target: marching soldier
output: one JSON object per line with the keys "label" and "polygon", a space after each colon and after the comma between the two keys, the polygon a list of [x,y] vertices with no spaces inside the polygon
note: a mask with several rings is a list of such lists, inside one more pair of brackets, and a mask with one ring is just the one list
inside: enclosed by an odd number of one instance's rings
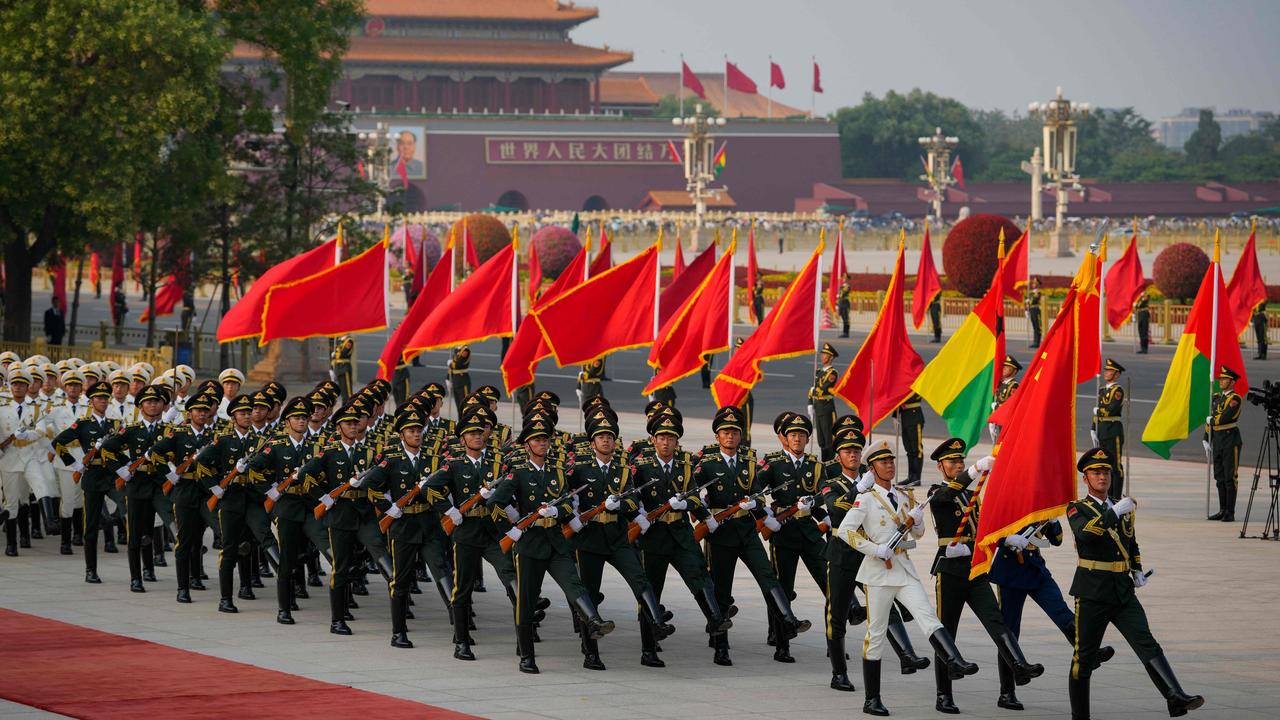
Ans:
{"label": "marching soldier", "polygon": [[929,306],[929,313],[932,329],[932,338],[931,343],[937,344],[941,342],[942,329],[941,322],[942,306],[941,297],[941,292],[935,294]]}
{"label": "marching soldier", "polygon": [[1219,511],[1207,519],[1233,522],[1238,482],[1239,453],[1242,445],[1241,433],[1238,426],[1242,405],[1240,396],[1234,392],[1235,383],[1240,375],[1224,366],[1217,376],[1219,391],[1213,395],[1210,416],[1207,420],[1207,428],[1203,444],[1212,457],[1213,473],[1218,493]]}
{"label": "marching soldier", "polygon": [[1263,300],[1253,307],[1251,318],[1251,322],[1255,335],[1257,350],[1254,360],[1265,360],[1267,353],[1267,341],[1268,319],[1266,311],[1267,301]]}
{"label": "marching soldier", "polygon": [[1098,399],[1095,407],[1092,433],[1095,446],[1102,447],[1110,453],[1116,464],[1110,491],[1113,500],[1118,500],[1123,494],[1124,475],[1122,461],[1124,446],[1124,427],[1122,415],[1125,403],[1124,389],[1118,383],[1119,375],[1125,371],[1124,367],[1109,357],[1105,362],[1103,372],[1104,384],[1098,390]]}
{"label": "marching soldier", "polygon": [[[1017,373],[1021,371],[1022,367],[1019,361],[1011,355],[1007,355],[1002,365],[1002,378],[995,392],[992,404],[993,411],[1010,398],[1020,385],[1016,377]],[[993,423],[988,423],[988,427],[993,443],[999,439],[1000,426]]]}
{"label": "marching soldier", "polygon": [[456,413],[460,417],[465,400],[471,395],[470,358],[471,354],[469,346],[463,345],[454,349],[452,356],[448,364],[448,376],[447,384],[454,400]]}
{"label": "marching soldier", "polygon": [[1136,320],[1137,333],[1140,347],[1136,354],[1147,354],[1150,340],[1150,298],[1145,288],[1140,294],[1134,304],[1133,309]]}
{"label": "marching soldier", "polygon": [[[83,493],[72,469],[61,462],[52,463],[58,484],[60,498],[59,507],[61,543],[60,553],[67,556],[73,553],[72,546],[83,546]],[[46,433],[55,440],[79,420],[87,417],[90,411],[89,402],[83,391],[85,384],[84,377],[78,370],[70,369],[62,373],[63,400],[54,404],[42,420]],[[85,452],[77,445],[67,447],[74,461],[81,461]],[[54,455],[61,455],[55,444]]]}
{"label": "marching soldier", "polygon": [[[850,692],[856,689],[848,677],[845,647],[846,623],[858,625],[865,617],[865,611],[859,613],[856,624],[851,618],[851,611],[856,607],[860,610],[855,593],[857,573],[864,556],[846,543],[838,541],[828,541],[826,545],[825,614],[828,655],[832,670],[831,689]],[[836,468],[839,476],[827,480],[821,495],[827,511],[827,522],[839,527],[858,494],[860,456],[866,441],[860,430],[850,428],[837,433],[834,445]]]}
{"label": "marching soldier", "polygon": [[876,444],[865,459],[875,481],[870,489],[857,497],[836,531],[837,537],[866,556],[858,570],[857,579],[866,585],[868,625],[863,652],[863,667],[865,691],[864,713],[882,716],[890,714],[880,699],[881,654],[889,618],[889,611],[895,601],[900,602],[911,612],[919,628],[928,637],[937,657],[944,663],[950,679],[959,679],[977,672],[977,666],[964,660],[956,646],[952,635],[941,623],[929,602],[923,585],[907,552],[923,534],[924,505],[914,503],[909,491],[896,491],[892,483],[896,473],[894,453],[884,441]]}
{"label": "marching soldier", "polygon": [[176,600],[180,603],[192,603],[190,589],[204,589],[201,574],[204,531],[207,527],[203,511],[207,510],[207,500],[212,494],[196,481],[196,469],[193,457],[213,440],[213,432],[209,422],[217,397],[216,391],[198,393],[186,400],[187,422],[177,427],[170,427],[151,447],[150,455],[152,464],[159,466],[171,488],[167,500],[172,503],[177,531],[174,557],[178,590]]}
{"label": "marching soldier", "polygon": [[[151,582],[156,580],[153,567],[143,568],[143,540],[150,541],[158,507],[164,500],[161,490],[165,477],[147,457],[154,443],[162,437],[166,429],[159,417],[167,400],[159,386],[147,385],[137,395],[137,407],[140,417],[138,422],[107,438],[101,447],[107,466],[125,485],[125,511],[128,546],[127,550],[131,578],[130,591],[139,593],[145,592],[144,579]],[[138,466],[132,466],[135,461],[143,461]]]}
{"label": "marching soldier", "polygon": [[899,483],[898,487],[915,487],[920,486],[923,466],[923,444],[924,414],[922,408],[922,396],[912,392],[894,412],[894,417],[899,421],[902,444],[907,460],[908,471],[906,480]]}
{"label": "marching soldier", "polygon": [[[965,461],[967,446],[961,438],[951,438],[939,445],[929,457],[937,463],[943,482],[931,488],[929,502],[940,544],[930,571],[935,577],[938,616],[943,625],[954,638],[966,603],[997,646],[999,658],[1000,693],[997,706],[1016,710],[1015,687],[1043,674],[1044,666],[1027,662],[1016,638],[1004,624],[999,605],[986,573],[970,578],[971,558],[979,517],[979,503],[968,486],[992,467],[994,457],[984,457],[966,470]],[[951,678],[940,654],[935,661],[935,676],[937,689],[936,710],[948,714],[960,713],[953,699]]]}
{"label": "marching soldier", "polygon": [[240,390],[245,381],[245,377],[241,371],[235,368],[226,368],[219,374],[218,381],[222,388],[222,397],[217,408],[217,417],[225,421],[231,421],[229,410],[230,403],[240,395]]}
{"label": "marching soldier", "polygon": [[28,469],[32,461],[31,450],[40,435],[36,428],[39,411],[30,395],[32,376],[29,369],[14,361],[7,370],[7,380],[12,398],[0,407],[0,492],[3,496],[3,509],[7,514],[5,522],[7,556],[17,556],[19,548],[30,548],[33,534],[30,529],[28,498],[31,492]]}
{"label": "marching soldier", "polygon": [[1115,464],[1106,449],[1094,448],[1082,454],[1077,466],[1087,490],[1087,497],[1068,504],[1067,515],[1074,537],[1079,558],[1070,592],[1077,599],[1076,612],[1077,634],[1068,687],[1073,719],[1080,720],[1089,718],[1090,677],[1096,664],[1100,644],[1108,625],[1114,625],[1138,655],[1154,684],[1166,701],[1170,716],[1176,717],[1203,706],[1204,697],[1188,694],[1182,689],[1158,643],[1151,634],[1145,612],[1135,592],[1145,585],[1150,574],[1143,571],[1135,530],[1134,513],[1137,504],[1127,496],[1113,503],[1109,497],[1110,477]]}
{"label": "marching soldier", "polygon": [[758,326],[764,320],[765,294],[765,285],[762,277],[757,277],[755,282],[751,290],[751,297],[752,309],[755,320]]}
{"label": "marching soldier", "polygon": [[1024,308],[1031,327],[1032,339],[1028,347],[1034,348],[1039,347],[1041,340],[1041,300],[1040,281],[1038,277],[1033,276],[1028,283],[1024,298]]}
{"label": "marching soldier", "polygon": [[335,341],[330,358],[330,377],[338,386],[340,398],[345,404],[352,396],[355,379],[354,374],[354,358],[355,346],[354,339],[348,335],[342,335]]}
{"label": "marching soldier", "polygon": [[[776,525],[767,507],[761,507],[759,501],[770,490],[759,480],[753,450],[740,451],[743,422],[742,412],[733,406],[718,409],[711,425],[717,439],[717,447],[703,453],[694,476],[695,486],[706,486],[702,502],[691,510],[706,526],[709,532],[705,544],[705,552],[720,607],[730,607],[734,573],[739,559],[745,564],[765,596],[769,610],[780,618],[780,636],[788,639],[811,628],[810,621],[798,619],[764,551],[756,531],[756,520],[767,518]],[[714,662],[719,665],[731,665],[727,632],[715,635]]]}
{"label": "marching soldier", "polygon": [[615,623],[601,619],[596,604],[579,577],[569,541],[564,536],[562,528],[574,514],[574,505],[563,470],[547,464],[547,456],[554,427],[544,419],[532,419],[522,427],[518,440],[527,452],[524,461],[511,469],[486,502],[490,508],[512,508],[507,511],[517,524],[505,533],[514,544],[517,585],[517,600],[515,616],[520,672],[532,674],[540,673],[536,663],[534,641],[534,626],[542,609],[540,599],[542,579],[549,573],[569,599],[591,639],[596,640],[613,631]]}
{"label": "marching soldier", "polygon": [[850,337],[850,327],[849,314],[851,307],[851,283],[849,277],[846,276],[841,279],[841,283],[839,289],[837,309],[841,318],[843,328],[840,337],[845,338]]}
{"label": "marching soldier", "polygon": [[[114,488],[114,476],[107,468],[104,455],[99,448],[101,441],[118,430],[118,422],[107,418],[106,413],[111,391],[105,382],[97,382],[89,387],[90,413],[57,435],[53,441],[54,449],[64,466],[80,476],[79,486],[84,498],[83,527],[85,570],[85,582],[93,584],[101,583],[97,570],[98,531],[106,514],[104,504],[108,492]],[[114,547],[111,526],[103,527],[107,542]],[[6,521],[6,532],[11,527]]]}
{"label": "marching soldier", "polygon": [[821,365],[815,373],[815,381],[808,394],[809,404],[809,414],[816,429],[818,441],[823,462],[828,462],[834,457],[831,448],[833,438],[832,431],[836,413],[832,390],[838,379],[838,374],[831,363],[838,356],[838,352],[828,343],[824,342],[820,352]]}

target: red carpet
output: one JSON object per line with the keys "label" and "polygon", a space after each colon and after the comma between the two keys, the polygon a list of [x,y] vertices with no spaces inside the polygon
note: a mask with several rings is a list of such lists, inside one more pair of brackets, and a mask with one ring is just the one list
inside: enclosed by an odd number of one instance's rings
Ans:
{"label": "red carpet", "polygon": [[86,718],[153,718],[270,717],[276,720],[358,714],[383,720],[398,718],[468,718],[473,717],[445,709],[319,681],[11,611],[0,609],[0,695],[8,700],[64,715]]}

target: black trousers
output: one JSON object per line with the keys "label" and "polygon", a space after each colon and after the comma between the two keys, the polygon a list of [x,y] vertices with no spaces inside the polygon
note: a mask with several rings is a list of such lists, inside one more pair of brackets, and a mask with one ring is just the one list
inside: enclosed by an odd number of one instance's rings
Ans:
{"label": "black trousers", "polygon": [[1135,594],[1118,604],[1083,598],[1076,598],[1076,638],[1070,676],[1074,679],[1088,679],[1096,662],[1096,654],[1101,644],[1108,624],[1116,627],[1139,658],[1144,663],[1163,654],[1161,647],[1151,634],[1145,611]]}
{"label": "black trousers", "polygon": [[1100,447],[1110,452],[1115,462],[1112,473],[1112,483],[1109,490],[1109,497],[1114,501],[1123,497],[1125,480],[1123,467],[1124,435],[1122,421],[1100,422],[1097,432]]}
{"label": "black trousers", "polygon": [[1039,347],[1041,340],[1041,316],[1039,307],[1037,306],[1032,309],[1028,310],[1027,313],[1031,326],[1032,334],[1032,341],[1029,347]]}
{"label": "black trousers", "polygon": [[[735,545],[720,545],[705,541],[705,550],[708,566],[716,591],[717,604],[722,608],[727,608],[731,603],[735,572],[739,559],[746,566],[764,595],[768,596],[772,589],[780,585],[769,560],[760,541],[754,539],[754,517],[727,519],[717,531],[733,530],[724,526],[733,523],[751,523],[752,537],[748,537],[744,543]],[[727,633],[715,636],[717,642],[723,642],[727,645]]]}
{"label": "black trousers", "polygon": [[833,428],[836,414],[834,400],[816,400],[812,403],[814,410],[814,424],[822,460],[826,462],[834,459],[834,452],[832,448],[833,434]]}
{"label": "black trousers", "polygon": [[912,481],[920,481],[922,477],[923,463],[923,436],[924,422],[922,409],[914,408],[899,412],[901,427],[902,446],[906,456],[908,469],[907,478]]}
{"label": "black trousers", "polygon": [[[935,580],[935,600],[939,619],[951,635],[955,637],[964,607],[968,605],[991,638],[998,643],[999,637],[1007,631],[999,605],[989,580],[985,574],[973,580],[962,576],[939,573]],[[946,662],[935,654],[935,676],[939,693],[950,694],[951,690],[951,680],[946,670]],[[1012,679],[1011,673],[1001,666],[1001,692],[1013,689],[1012,683],[1005,687],[1006,677]]]}
{"label": "black trousers", "polygon": [[[806,543],[798,550],[770,543],[769,554],[773,570],[788,598],[795,598],[795,582],[799,564],[801,560],[817,586],[826,590],[827,561],[825,555],[825,545],[821,543]],[[789,640],[784,633],[774,632],[775,647],[782,649],[789,648]],[[771,614],[770,622],[776,624],[781,619]]]}
{"label": "black trousers", "polygon": [[[456,542],[452,543],[452,560],[453,594],[449,601],[456,612],[460,607],[470,607],[475,583],[483,577],[482,560],[487,561],[497,573],[502,584],[507,587],[515,587],[517,582],[515,570],[510,556],[502,551],[498,543],[494,541],[483,547]],[[431,561],[427,559],[428,566]]]}
{"label": "black trousers", "polygon": [[191,576],[198,573],[199,563],[201,557],[203,537],[206,525],[199,508],[204,505],[191,506],[175,504],[176,543],[174,547],[175,568],[178,589],[189,590]]}
{"label": "black trousers", "polygon": [[1145,353],[1148,349],[1150,341],[1150,312],[1136,312],[1137,332],[1141,351]]}
{"label": "black trousers", "polygon": [[546,559],[523,556],[516,550],[514,563],[517,579],[517,601],[515,613],[516,626],[533,626],[544,577],[549,574],[570,600],[588,593],[578,574],[575,560],[569,555],[557,553]]}
{"label": "black trousers", "polygon": [[127,494],[124,501],[125,505],[127,552],[131,580],[141,580],[143,560],[142,553],[143,548],[142,543],[144,538],[150,538],[154,524],[156,510],[150,498],[130,498]]}
{"label": "black trousers", "polygon": [[941,341],[942,330],[941,323],[941,308],[940,304],[930,304],[929,313],[931,321],[933,337],[933,342],[937,343]]}
{"label": "black trousers", "polygon": [[[84,497],[83,524],[82,530],[84,542],[83,548],[86,572],[96,572],[99,529],[102,525],[104,507],[105,493],[86,489],[82,492]],[[108,527],[105,531],[109,533],[113,530]]]}
{"label": "black trousers", "polygon": [[1238,475],[1240,443],[1221,442],[1214,440],[1212,453],[1213,465],[1213,474],[1219,498],[1220,510],[1229,514],[1234,514],[1238,484]]}

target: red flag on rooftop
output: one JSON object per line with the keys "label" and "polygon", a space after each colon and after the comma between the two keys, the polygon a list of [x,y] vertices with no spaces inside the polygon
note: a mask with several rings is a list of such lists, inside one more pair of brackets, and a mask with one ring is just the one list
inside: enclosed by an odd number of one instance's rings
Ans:
{"label": "red flag on rooftop", "polygon": [[771,86],[780,89],[785,89],[785,80],[782,69],[779,65],[771,60],[770,63],[770,82]]}
{"label": "red flag on rooftop", "polygon": [[[335,251],[339,244],[339,237],[335,238],[300,255],[285,260],[264,272],[229,310],[219,323],[216,336],[219,344],[261,335],[263,308],[267,292],[275,285],[301,279],[335,266]],[[113,288],[115,283],[113,270]]]}
{"label": "red flag on rooftop", "polygon": [[733,63],[726,61],[726,88],[748,94],[757,94],[758,90],[756,84],[743,72]]}
{"label": "red flag on rooftop", "polygon": [[1267,300],[1267,290],[1259,267],[1256,250],[1256,224],[1252,230],[1230,280],[1225,287],[1237,335],[1244,332],[1249,326],[1253,309],[1257,304]]}
{"label": "red flag on rooftop", "polygon": [[929,307],[935,298],[941,291],[940,279],[933,260],[928,225],[926,221],[924,235],[915,284],[912,295],[912,313],[913,325],[917,330],[922,326]]}
{"label": "red flag on rooftop", "polygon": [[384,231],[384,239],[357,256],[307,277],[272,286],[263,298],[261,346],[276,338],[303,339],[314,337],[334,337],[344,334],[383,329],[387,326],[387,248],[389,244],[389,232]]}
{"label": "red flag on rooftop", "polygon": [[705,100],[706,96],[704,88],[700,81],[687,64],[682,61],[682,86],[691,91],[700,98]]}
{"label": "red flag on rooftop", "polygon": [[821,77],[820,68],[815,59],[813,65],[813,77],[812,90],[816,93],[823,93],[823,89],[821,83]]}
{"label": "red flag on rooftop", "polygon": [[648,364],[659,370],[642,391],[645,396],[699,371],[708,355],[728,350],[730,333],[729,314],[729,302],[736,245],[735,239],[711,272],[672,317],[659,330],[658,339],[650,349]]}

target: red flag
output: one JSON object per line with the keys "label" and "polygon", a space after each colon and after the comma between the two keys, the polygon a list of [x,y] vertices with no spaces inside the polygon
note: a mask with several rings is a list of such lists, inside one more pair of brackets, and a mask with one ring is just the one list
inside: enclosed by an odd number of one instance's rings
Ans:
{"label": "red flag", "polygon": [[675,245],[675,250],[673,263],[672,278],[673,281],[679,278],[686,268],[685,262],[682,251],[682,244],[679,235],[677,234]]}
{"label": "red flag", "polygon": [[678,150],[672,141],[668,140],[667,143],[668,149],[673,163],[679,165],[683,165],[683,161]]}
{"label": "red flag", "polygon": [[716,248],[714,242],[687,265],[684,272],[663,289],[659,301],[659,325],[665,324],[710,273],[716,262]]}
{"label": "red flag", "polygon": [[956,185],[963,190],[965,187],[965,181],[963,167],[959,157],[957,154],[950,169],[950,176],[956,180]]}
{"label": "red flag", "polygon": [[387,325],[387,249],[389,237],[385,234],[383,240],[362,253],[337,265],[301,279],[274,285],[268,289],[263,300],[261,346],[276,338],[303,339],[314,337],[334,337],[344,334],[384,329]]}
{"label": "red flag", "polygon": [[913,348],[907,335],[904,312],[904,243],[900,242],[898,256],[886,295],[876,321],[855,357],[833,390],[834,394],[845,400],[862,419],[866,428],[873,428],[912,394],[911,386],[924,367],[924,362]]}
{"label": "red flag", "polygon": [[428,316],[416,329],[405,346],[404,355],[409,359],[425,351],[458,346],[496,337],[510,337],[513,333],[513,300],[512,274],[515,266],[515,246],[514,241],[489,258],[438,304]]}
{"label": "red flag", "polygon": [[[186,290],[187,280],[185,273],[168,275],[162,282],[161,286],[157,289],[154,303],[156,317],[162,317],[172,314],[181,301]],[[147,322],[150,317],[150,306],[144,308],[140,318],[140,322]]]}
{"label": "red flag", "polygon": [[770,82],[771,86],[780,89],[785,89],[785,81],[782,69],[777,63],[770,61]]}
{"label": "red flag", "polygon": [[[534,309],[529,314],[537,323],[559,366],[587,364],[612,352],[652,344],[655,335],[654,318],[656,313],[659,245],[656,243],[629,260],[601,273]],[[601,318],[597,323],[583,322],[583,318]],[[602,308],[608,308],[612,314],[606,320]]]}
{"label": "red flag", "polygon": [[261,335],[263,331],[262,321],[264,305],[267,293],[273,286],[306,278],[336,265],[335,252],[339,241],[337,237],[311,250],[280,263],[264,272],[229,310],[219,323],[216,336],[219,344]]}
{"label": "red flag", "polygon": [[982,511],[976,528],[971,577],[976,577],[989,570],[993,553],[991,549],[1001,538],[1020,531],[1024,526],[1058,517],[1076,496],[1075,444],[1077,340],[1078,322],[1083,310],[1077,306],[1076,290],[1072,288],[1038,352],[1025,373],[1021,387],[1001,409],[1010,408],[994,453],[998,458],[986,481],[986,490],[982,497]]}
{"label": "red flag", "polygon": [[[536,377],[536,369],[541,360],[549,357],[551,353],[536,322],[527,317],[519,326],[501,364],[504,384],[509,395],[517,388],[533,383]],[[546,303],[583,281],[588,265],[589,244],[585,244],[556,279],[540,297],[538,302],[530,305],[531,309]]]}
{"label": "red flag", "polygon": [[758,91],[755,83],[733,63],[726,61],[726,84],[728,89],[734,90],[749,94],[757,94]]}
{"label": "red flag", "polygon": [[819,65],[815,61],[813,63],[813,75],[812,90],[816,93],[823,93],[823,89],[821,85],[821,77]]}
{"label": "red flag", "polygon": [[468,269],[475,270],[480,264],[477,252],[471,239],[469,228],[469,223],[464,221],[463,243],[464,245],[464,260]]}
{"label": "red flag", "polygon": [[687,64],[682,61],[682,86],[691,91],[697,96],[702,99],[706,99],[705,91],[700,81]]}
{"label": "red flag", "polygon": [[89,278],[92,285],[97,286],[100,281],[101,275],[100,262],[100,258],[98,253],[95,251],[90,253],[90,269]]}
{"label": "red flag", "polygon": [[110,306],[112,310],[113,323],[119,324],[120,320],[116,313],[117,306],[114,301],[114,297],[117,290],[123,287],[125,280],[124,253],[123,243],[118,242],[114,244],[111,271],[112,272],[111,283],[111,299]]}
{"label": "red flag", "polygon": [[1134,303],[1147,285],[1137,247],[1137,236],[1135,231],[1126,250],[1120,257],[1106,272],[1105,279],[1107,320],[1112,329],[1119,329],[1130,316]]}
{"label": "red flag", "polygon": [[[405,269],[411,274],[410,285],[410,294],[416,298],[421,291],[426,279],[424,263],[425,253],[414,244],[407,224],[399,229],[403,242],[403,259]],[[425,231],[422,236],[425,238]]]}
{"label": "red flag", "polygon": [[57,300],[59,309],[65,312],[67,307],[67,269],[65,259],[59,257],[56,264],[53,268],[53,286],[52,290],[53,298]]}
{"label": "red flag", "polygon": [[1249,326],[1253,308],[1260,302],[1267,301],[1267,291],[1258,263],[1256,251],[1256,225],[1252,230],[1226,289],[1235,329],[1237,334],[1243,333]]}
{"label": "red flag", "polygon": [[[748,246],[748,258],[746,272],[746,282],[748,290],[748,297],[752,297],[757,280],[759,276],[759,271],[754,239],[754,222],[749,233]],[[754,302],[748,302],[748,309],[749,315],[754,322],[759,323],[762,319],[755,316]]]}
{"label": "red flag", "polygon": [[837,238],[834,248],[834,256],[827,291],[827,303],[832,312],[836,311],[839,299],[842,282],[848,273],[842,242],[843,224],[837,231]]}
{"label": "red flag", "polygon": [[537,301],[543,280],[543,275],[541,266],[537,251],[537,243],[531,240],[530,245],[529,268],[529,278],[526,284],[527,302],[528,307],[532,308],[535,302]]}
{"label": "red flag", "polygon": [[402,180],[403,188],[407,189],[409,186],[409,181],[405,159],[402,156],[398,161],[395,168],[397,176]]}
{"label": "red flag", "polygon": [[1017,240],[1011,245],[1006,245],[1006,253],[1004,261],[1001,281],[1004,297],[1019,302],[1023,301],[1022,288],[1028,283],[1029,230],[1023,232]]}
{"label": "red flag", "polygon": [[379,369],[377,377],[389,381],[396,367],[400,362],[405,345],[414,332],[431,313],[450,293],[450,269],[452,268],[454,248],[451,243],[445,250],[404,318],[389,338],[378,361]]}
{"label": "red flag", "polygon": [[716,264],[711,272],[672,317],[662,325],[658,333],[659,340],[651,347],[648,359],[649,365],[659,370],[641,392],[648,395],[700,370],[708,356],[728,349],[730,332],[729,315],[729,296],[730,295],[736,240]]}
{"label": "red flag", "polygon": [[366,173],[364,164],[362,159],[358,159],[357,164],[357,169],[358,175],[362,180],[366,178]]}
{"label": "red flag", "polygon": [[588,273],[589,277],[594,277],[613,267],[611,248],[611,239],[607,234],[604,228],[600,228],[601,247],[595,259],[591,262]]}
{"label": "red flag", "polygon": [[1077,383],[1083,383],[1096,377],[1101,371],[1102,358],[1100,324],[1102,320],[1100,316],[1101,270],[1105,260],[1105,239],[1102,252],[1096,257],[1091,251],[1087,253],[1071,285],[1076,288],[1078,312],[1077,329]]}
{"label": "red flag", "polygon": [[818,340],[815,327],[820,282],[819,267],[825,244],[821,239],[810,259],[763,321],[736,352],[713,381],[711,391],[718,407],[741,406],[747,394],[764,375],[759,366],[766,361],[815,353]]}
{"label": "red flag", "polygon": [[935,266],[932,254],[928,224],[926,223],[920,258],[916,275],[916,280],[912,295],[912,313],[913,325],[917,330],[922,326],[929,307],[935,298],[941,291],[940,279]]}
{"label": "red flag", "polygon": [[142,257],[143,253],[142,238],[142,233],[138,231],[135,235],[135,240],[133,248],[132,267],[133,273],[140,284],[143,268],[143,262]]}

